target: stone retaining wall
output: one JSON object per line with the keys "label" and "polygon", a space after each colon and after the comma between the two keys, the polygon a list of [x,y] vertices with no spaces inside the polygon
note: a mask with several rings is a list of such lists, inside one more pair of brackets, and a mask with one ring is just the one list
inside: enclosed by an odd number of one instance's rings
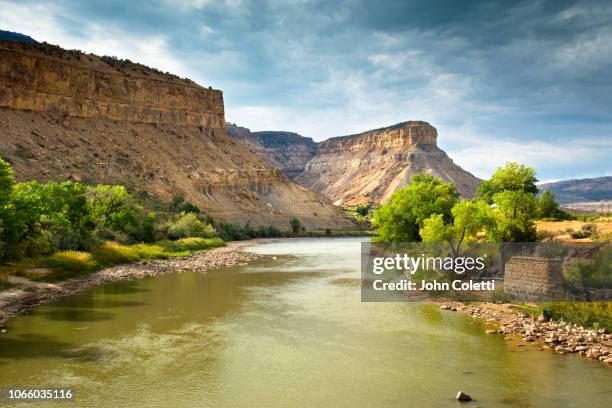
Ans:
{"label": "stone retaining wall", "polygon": [[505,264],[504,283],[504,290],[506,294],[514,300],[527,301],[537,301],[550,300],[561,295],[563,291],[564,278],[562,272],[562,264],[560,260],[550,259],[539,257],[532,257],[514,256]]}

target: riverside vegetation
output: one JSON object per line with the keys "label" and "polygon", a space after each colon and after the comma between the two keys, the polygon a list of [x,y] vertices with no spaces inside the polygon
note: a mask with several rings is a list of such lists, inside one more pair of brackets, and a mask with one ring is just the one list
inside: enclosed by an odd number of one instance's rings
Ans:
{"label": "riverside vegetation", "polygon": [[[413,176],[409,185],[394,192],[389,201],[373,211],[372,222],[377,229],[375,240],[381,242],[407,242],[446,243],[455,255],[461,252],[462,247],[471,242],[530,242],[549,237],[537,235],[536,220],[569,220],[575,216],[560,209],[551,191],[545,191],[538,197],[535,170],[517,163],[509,163],[503,168],[499,168],[489,180],[484,181],[478,189],[475,197],[470,200],[460,200],[459,195],[452,184],[443,182],[433,176],[417,174]],[[612,308],[607,302],[550,302],[529,309],[531,313],[545,312],[554,318],[599,329],[612,330]],[[603,271],[594,272],[587,276],[591,285],[598,288],[612,288],[611,263],[604,259],[605,267]],[[596,237],[592,226],[581,232],[590,237]],[[565,276],[570,282],[576,276]]]}
{"label": "riverside vegetation", "polygon": [[187,202],[181,197],[175,197],[168,206],[167,211],[157,212],[148,211],[121,185],[86,185],[75,182],[53,182],[42,183],[35,181],[20,183],[14,182],[11,166],[0,158],[0,278],[0,288],[10,287],[8,275],[19,275],[32,280],[59,281],[84,275],[99,269],[119,264],[184,256],[203,250],[223,246],[225,241],[249,239],[259,237],[278,237],[283,234],[275,227],[241,225],[233,223],[217,223],[211,218],[201,214],[197,207]]}

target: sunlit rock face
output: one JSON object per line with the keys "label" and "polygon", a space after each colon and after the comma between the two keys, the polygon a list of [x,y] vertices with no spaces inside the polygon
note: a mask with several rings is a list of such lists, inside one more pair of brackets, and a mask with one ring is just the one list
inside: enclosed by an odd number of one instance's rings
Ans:
{"label": "sunlit rock face", "polygon": [[214,219],[289,228],[289,222],[295,215],[308,229],[352,227],[352,223],[326,198],[290,181],[284,174],[241,143],[226,134],[222,91],[201,87],[193,82],[131,62],[65,50],[51,45],[0,41],[0,154],[12,164],[17,180],[75,180],[87,183],[104,183],[123,184],[155,208],[161,207],[180,194]]}
{"label": "sunlit rock face", "polygon": [[353,205],[369,203],[379,204],[387,200],[395,190],[408,184],[411,176],[418,173],[430,174],[443,180],[453,183],[463,197],[472,197],[480,182],[477,178],[454,163],[437,145],[437,130],[427,122],[417,121],[408,121],[388,127],[353,135],[332,138],[318,144],[318,154],[306,165],[304,171],[294,180],[314,191],[320,192],[339,204]]}

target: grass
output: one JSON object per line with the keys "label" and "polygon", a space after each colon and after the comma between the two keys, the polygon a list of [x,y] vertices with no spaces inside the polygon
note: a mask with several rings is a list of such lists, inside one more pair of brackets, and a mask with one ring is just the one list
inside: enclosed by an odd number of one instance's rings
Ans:
{"label": "grass", "polygon": [[537,317],[543,310],[548,311],[554,320],[558,320],[562,318],[565,322],[574,323],[586,327],[598,329],[605,328],[608,332],[612,330],[612,302],[547,302],[536,306],[531,306],[523,305],[519,307],[520,310]]}
{"label": "grass", "polygon": [[[126,263],[131,263],[143,260],[165,259],[190,255],[197,251],[206,250],[225,245],[221,238],[185,238],[175,241],[163,241],[153,244],[142,243],[133,245],[123,245],[117,242],[107,241],[90,253],[78,251],[60,251],[49,256],[36,259],[27,259],[14,266],[13,271],[32,280],[58,281],[81,276],[103,268]],[[26,270],[32,268],[50,268],[52,272],[43,276],[29,276]]]}
{"label": "grass", "polygon": [[62,269],[73,272],[80,271],[86,272],[94,270],[98,265],[91,253],[76,251],[61,251],[49,256],[41,259],[40,264],[41,267],[54,268]]}

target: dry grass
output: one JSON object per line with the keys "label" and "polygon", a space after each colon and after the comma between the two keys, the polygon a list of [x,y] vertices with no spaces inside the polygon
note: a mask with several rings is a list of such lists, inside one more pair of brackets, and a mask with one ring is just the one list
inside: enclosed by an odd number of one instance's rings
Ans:
{"label": "dry grass", "polygon": [[[573,220],[571,221],[536,221],[536,227],[539,232],[545,231],[553,235],[555,241],[574,242],[591,242],[594,240],[590,238],[580,239],[572,239],[568,233],[572,231],[580,231],[583,226],[587,224],[587,222]],[[612,236],[612,217],[603,217],[598,219],[594,223],[597,228],[597,232],[600,238],[606,239],[606,237]]]}

